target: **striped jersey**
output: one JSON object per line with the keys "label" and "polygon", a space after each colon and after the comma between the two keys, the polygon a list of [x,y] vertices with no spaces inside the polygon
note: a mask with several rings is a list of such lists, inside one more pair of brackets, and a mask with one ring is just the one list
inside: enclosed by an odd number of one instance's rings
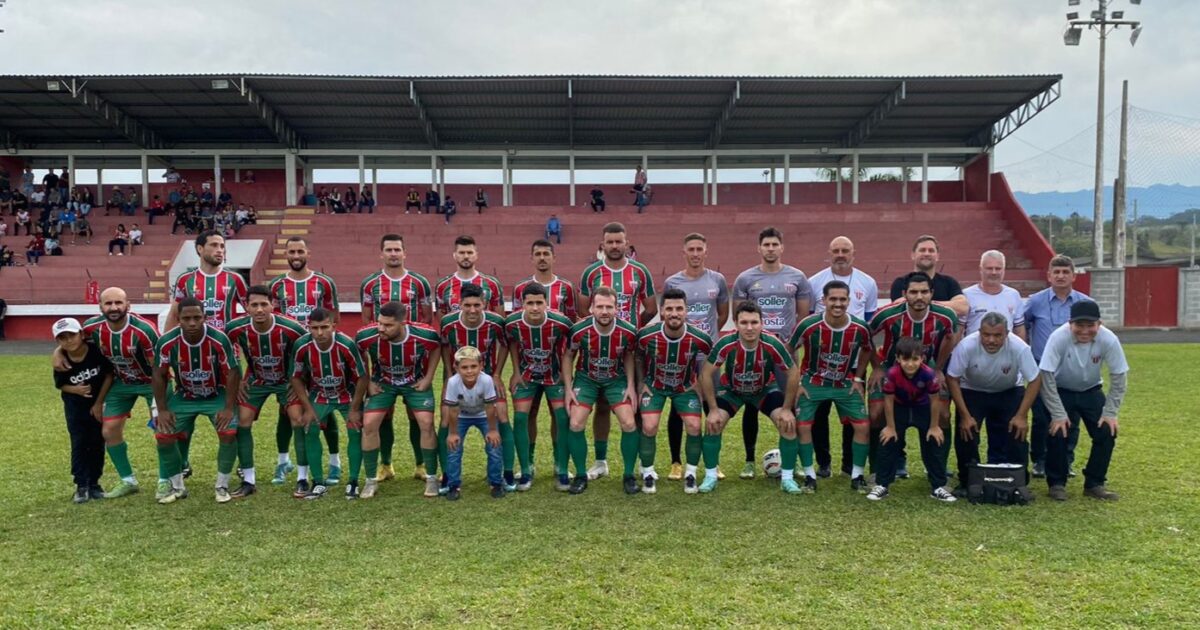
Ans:
{"label": "striped jersey", "polygon": [[602,261],[593,262],[584,272],[580,284],[581,295],[590,297],[596,288],[606,285],[617,293],[617,318],[638,326],[639,307],[642,300],[654,298],[655,292],[652,275],[646,266],[637,261],[627,260],[625,266],[618,270],[611,269]]}
{"label": "striped jersey", "polygon": [[368,326],[361,329],[356,335],[354,340],[364,359],[369,359],[371,366],[371,378],[379,383],[398,387],[411,386],[425,377],[433,359],[440,351],[440,340],[436,331],[430,326],[409,322],[406,326],[406,332],[401,340],[390,342],[382,336],[376,326]]}
{"label": "striped jersey", "polygon": [[303,325],[307,324],[308,316],[315,308],[320,307],[337,314],[339,308],[335,283],[328,275],[312,271],[305,280],[294,280],[285,273],[278,276],[271,281],[268,287],[278,311]]}
{"label": "striped jersey", "polygon": [[365,377],[366,373],[362,358],[353,340],[342,332],[335,332],[330,348],[323,351],[309,333],[296,340],[290,363],[291,377],[300,379],[306,384],[311,402],[318,404],[350,404],[354,395],[352,387],[361,378]]}
{"label": "striped jersey", "polygon": [[386,303],[396,301],[400,302],[408,308],[410,321],[419,321],[420,307],[432,304],[433,291],[427,279],[419,274],[406,270],[403,276],[397,279],[392,278],[381,271],[374,272],[364,279],[360,287],[361,300],[364,309],[371,309],[374,319],[378,319],[380,309]]}
{"label": "striped jersey", "polygon": [[[555,276],[551,283],[542,285],[547,291],[548,307],[573,321],[578,318],[574,287],[570,282]],[[522,301],[522,293],[526,286],[538,281],[532,276],[517,283],[513,292],[514,310],[518,310]]]}
{"label": "striped jersey", "polygon": [[771,333],[763,331],[757,344],[752,348],[746,348],[741,341],[738,331],[734,330],[726,333],[715,343],[708,357],[708,362],[718,367],[722,367],[722,384],[737,394],[758,395],[773,382],[776,365],[790,370],[795,364],[784,343]]}
{"label": "striped jersey", "polygon": [[288,384],[290,377],[288,366],[296,341],[307,333],[304,327],[297,321],[283,315],[271,314],[272,321],[268,331],[260,333],[256,330],[250,316],[244,316],[236,319],[229,323],[226,333],[231,343],[239,347],[247,359],[249,367],[247,381],[249,385],[260,386],[275,386]]}
{"label": "striped jersey", "polygon": [[671,393],[680,393],[693,386],[697,376],[695,356],[706,356],[712,349],[712,339],[698,327],[685,324],[681,338],[671,339],[664,330],[664,325],[660,322],[643,327],[637,336],[637,345],[646,385],[655,391]]}
{"label": "striped jersey", "polygon": [[453,313],[458,311],[461,298],[460,292],[463,285],[472,284],[482,287],[485,309],[504,316],[505,310],[503,287],[495,277],[477,272],[474,277],[465,281],[455,274],[451,274],[439,280],[434,291],[435,301],[438,307],[445,313]]}
{"label": "striped jersey", "polygon": [[195,297],[203,303],[206,324],[220,331],[224,331],[228,322],[234,318],[236,306],[239,302],[244,308],[247,295],[247,285],[242,276],[234,272],[223,269],[211,276],[204,273],[197,268],[180,275],[176,281],[173,298],[176,303],[188,297]]}
{"label": "striped jersey", "polygon": [[483,358],[482,371],[490,375],[494,375],[498,360],[498,353],[501,347],[506,345],[505,332],[505,318],[495,313],[485,310],[483,321],[475,328],[468,327],[462,320],[461,313],[451,313],[442,317],[440,328],[440,339],[442,344],[450,348],[451,354],[465,346],[473,346],[481,352]]}
{"label": "striped jersey", "polygon": [[520,369],[524,381],[531,384],[552,385],[561,383],[561,355],[571,334],[572,322],[559,312],[548,311],[541,325],[531,325],[525,319],[523,311],[516,311],[506,319],[505,330],[509,342],[516,345],[515,369]]}
{"label": "striped jersey", "polygon": [[94,343],[113,366],[116,379],[125,385],[142,385],[151,383],[155,359],[155,348],[159,337],[153,324],[135,313],[128,313],[126,323],[120,330],[114,331],[108,324],[105,316],[97,315],[87,320],[83,327],[84,336]]}
{"label": "striped jersey", "polygon": [[228,372],[238,369],[237,359],[228,337],[222,331],[206,324],[203,336],[198,343],[192,344],[186,341],[181,327],[177,327],[161,336],[156,347],[157,365],[170,367],[175,377],[176,392],[187,399],[208,399],[223,393]]}
{"label": "striped jersey", "polygon": [[624,362],[625,354],[636,350],[637,330],[631,323],[614,317],[612,330],[606,334],[600,332],[593,317],[589,316],[576,323],[571,329],[569,341],[571,348],[577,351],[576,372],[584,374],[594,380],[600,382],[626,377]]}
{"label": "striped jersey", "polygon": [[836,329],[826,321],[823,314],[814,314],[800,321],[789,342],[789,346],[797,351],[803,351],[801,366],[804,378],[812,385],[848,388],[853,384],[853,375],[860,350],[871,347],[871,334],[866,322],[850,315],[846,325]]}
{"label": "striped jersey", "polygon": [[924,347],[925,362],[931,366],[936,367],[936,359],[942,344],[948,335],[955,333],[958,328],[957,314],[947,307],[930,303],[926,317],[921,321],[915,321],[909,316],[906,302],[900,302],[879,311],[871,321],[870,326],[872,334],[883,333],[883,341],[880,347],[884,368],[889,367],[895,363],[895,345],[898,340],[905,337],[917,337]]}

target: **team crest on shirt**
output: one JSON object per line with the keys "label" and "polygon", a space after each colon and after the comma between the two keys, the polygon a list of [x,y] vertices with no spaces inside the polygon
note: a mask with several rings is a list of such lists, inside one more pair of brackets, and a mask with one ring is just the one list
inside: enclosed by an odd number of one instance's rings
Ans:
{"label": "team crest on shirt", "polygon": [[789,293],[792,293],[796,291],[797,285],[793,283],[784,283],[784,290]]}
{"label": "team crest on shirt", "polygon": [[1001,370],[1002,374],[1006,375],[1010,372],[1011,368],[1011,365],[1005,365],[1001,367]]}
{"label": "team crest on shirt", "polygon": [[861,291],[855,291],[854,293],[856,300],[860,301],[864,299],[864,293]]}
{"label": "team crest on shirt", "polygon": [[717,289],[708,289],[707,294],[709,299],[715,299],[717,298],[719,294],[719,290]]}
{"label": "team crest on shirt", "polygon": [[1101,358],[1103,358],[1099,355],[1091,355],[1091,360],[1093,364],[1098,364],[1101,362]]}

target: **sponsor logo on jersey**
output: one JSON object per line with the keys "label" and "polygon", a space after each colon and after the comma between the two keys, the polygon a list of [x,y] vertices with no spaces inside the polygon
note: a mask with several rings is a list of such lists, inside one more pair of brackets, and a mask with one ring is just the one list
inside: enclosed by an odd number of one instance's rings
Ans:
{"label": "sponsor logo on jersey", "polygon": [[330,389],[339,387],[344,380],[340,376],[326,375],[314,380],[314,384],[322,388]]}
{"label": "sponsor logo on jersey", "polygon": [[297,305],[289,306],[286,310],[288,315],[298,319],[307,319],[308,315],[316,308],[313,306],[305,304],[301,305]]}
{"label": "sponsor logo on jersey", "polygon": [[785,297],[775,296],[768,296],[757,298],[757,302],[760,308],[765,309],[776,309],[786,307],[790,299]]}

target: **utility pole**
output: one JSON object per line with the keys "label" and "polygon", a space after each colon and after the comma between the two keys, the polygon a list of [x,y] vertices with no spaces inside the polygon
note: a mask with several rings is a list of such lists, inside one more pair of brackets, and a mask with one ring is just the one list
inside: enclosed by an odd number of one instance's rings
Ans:
{"label": "utility pole", "polygon": [[1122,99],[1120,123],[1118,172],[1118,176],[1114,189],[1114,199],[1113,268],[1124,268],[1126,249],[1126,227],[1125,223],[1126,209],[1127,177],[1127,145],[1128,123],[1128,79],[1122,82]]}

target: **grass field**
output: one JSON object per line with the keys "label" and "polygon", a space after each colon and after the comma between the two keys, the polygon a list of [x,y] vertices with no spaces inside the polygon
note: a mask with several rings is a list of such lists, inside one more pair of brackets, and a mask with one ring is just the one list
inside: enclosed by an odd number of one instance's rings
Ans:
{"label": "grass field", "polygon": [[[764,481],[726,480],[714,495],[689,496],[665,477],[658,495],[624,496],[618,478],[595,483],[579,498],[555,493],[544,474],[531,492],[496,501],[487,496],[480,438],[469,437],[464,497],[459,503],[422,499],[419,481],[387,481],[375,501],[349,503],[335,494],[316,502],[295,501],[288,490],[263,483],[253,499],[220,506],[212,501],[216,438],[209,428],[198,431],[193,452],[192,498],[171,506],[156,506],[152,497],[156,466],[151,434],[140,421],[128,425],[132,457],[145,491],[131,499],[72,505],[66,430],[44,357],[0,357],[6,392],[0,415],[5,446],[0,453],[0,627],[228,626],[351,627],[480,625],[537,627],[768,626],[922,627],[927,626],[1200,626],[1200,494],[1193,470],[1200,448],[1194,422],[1200,401],[1195,385],[1200,345],[1150,345],[1127,347],[1133,370],[1109,485],[1123,495],[1120,503],[1106,504],[1080,497],[1082,478],[1071,481],[1071,501],[1057,505],[1045,499],[1045,484],[1034,485],[1039,501],[1025,509],[932,502],[921,466],[880,505],[850,492],[845,476],[826,481],[815,496],[785,496]],[[274,461],[271,423],[257,428],[260,479]],[[732,422],[724,453],[727,473],[740,461],[741,442]],[[538,450],[538,470],[552,471],[548,435]],[[408,441],[397,436],[398,470],[409,471]],[[760,451],[775,442],[774,430],[763,430]],[[668,460],[664,435],[660,440],[660,463]],[[620,465],[615,439],[610,463]]]}

